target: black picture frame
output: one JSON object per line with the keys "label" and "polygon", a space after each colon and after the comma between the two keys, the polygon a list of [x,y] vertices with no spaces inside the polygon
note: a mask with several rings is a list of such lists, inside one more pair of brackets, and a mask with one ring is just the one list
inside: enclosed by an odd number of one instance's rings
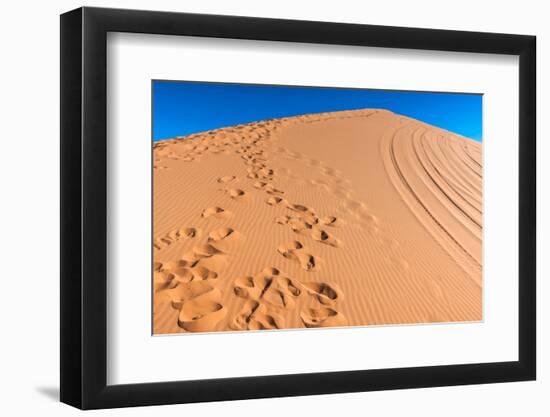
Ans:
{"label": "black picture frame", "polygon": [[[534,36],[455,31],[210,15],[95,8],[84,7],[61,15],[61,354],[61,401],[82,409],[87,409],[291,396],[533,380],[536,376],[536,41]],[[515,55],[519,57],[519,327],[519,356],[518,361],[352,371],[118,385],[107,386],[107,275],[106,271],[107,245],[107,180],[106,41],[108,32],[121,32],[312,43]]]}

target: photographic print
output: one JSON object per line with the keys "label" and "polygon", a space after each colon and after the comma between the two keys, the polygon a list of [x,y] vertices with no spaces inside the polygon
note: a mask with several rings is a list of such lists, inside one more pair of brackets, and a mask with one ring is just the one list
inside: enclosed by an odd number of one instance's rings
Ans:
{"label": "photographic print", "polygon": [[324,328],[332,327],[469,322],[482,320],[482,229],[483,225],[482,94],[199,82],[152,80],[153,269],[152,274],[153,334]]}

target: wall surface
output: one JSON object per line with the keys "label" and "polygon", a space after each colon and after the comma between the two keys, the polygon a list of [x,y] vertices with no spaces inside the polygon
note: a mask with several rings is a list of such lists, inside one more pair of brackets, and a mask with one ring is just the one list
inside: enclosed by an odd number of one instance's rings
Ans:
{"label": "wall surface", "polygon": [[[77,1],[62,0],[55,2],[9,2],[3,5],[1,31],[3,88],[0,93],[1,101],[3,151],[0,165],[3,203],[0,208],[3,293],[0,302],[0,317],[3,333],[0,353],[0,409],[3,415],[26,415],[37,411],[42,415],[74,415],[79,412],[58,402],[58,389],[59,219],[59,14],[82,5]],[[542,189],[550,176],[550,165],[542,166],[541,162],[550,158],[550,147],[540,139],[550,133],[547,121],[542,118],[550,87],[543,74],[548,73],[550,33],[543,2],[532,0],[513,2],[464,0],[460,2],[416,1],[359,2],[351,0],[341,0],[337,2],[305,1],[204,0],[187,2],[163,0],[89,1],[85,5],[220,14],[226,14],[479,31],[505,32],[537,35],[538,43],[539,231],[539,309],[539,352],[538,381],[534,382],[293,398],[144,408],[93,412],[96,415],[158,416],[179,414],[212,416],[255,415],[269,416],[311,414],[318,416],[347,415],[403,415],[412,416],[519,415],[540,416],[549,415],[550,365],[545,352],[549,352],[550,328],[546,322],[550,314],[550,303],[543,303],[550,295],[550,285],[543,279],[550,274],[550,222],[539,214],[550,209],[550,189]]]}

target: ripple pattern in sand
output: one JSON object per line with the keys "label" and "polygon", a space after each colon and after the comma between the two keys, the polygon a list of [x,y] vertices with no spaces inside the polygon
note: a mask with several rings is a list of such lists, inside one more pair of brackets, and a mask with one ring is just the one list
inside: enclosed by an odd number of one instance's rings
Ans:
{"label": "ripple pattern in sand", "polygon": [[[339,169],[307,151],[297,151],[279,142],[279,132],[303,126],[322,128],[323,123],[366,122],[388,114],[373,110],[353,112],[326,113],[252,123],[159,142],[154,145],[154,176],[159,189],[154,198],[166,202],[162,207],[163,216],[180,220],[168,226],[161,221],[154,239],[154,333],[201,332],[232,330],[257,330],[451,320],[461,317],[475,317],[479,308],[471,294],[474,289],[456,280],[456,272],[450,275],[438,265],[410,258],[391,222],[354,188],[354,182]],[[481,229],[481,152],[475,146],[418,125],[400,117],[381,137],[379,148],[386,174],[401,198],[443,249],[470,275],[479,277],[480,260],[477,256]],[[163,186],[164,181],[190,185],[179,190]],[[199,175],[206,184],[193,188],[192,175]],[[345,277],[346,271],[368,271],[367,275]],[[434,278],[420,279],[414,273]],[[185,207],[185,216],[181,215],[182,203]]]}

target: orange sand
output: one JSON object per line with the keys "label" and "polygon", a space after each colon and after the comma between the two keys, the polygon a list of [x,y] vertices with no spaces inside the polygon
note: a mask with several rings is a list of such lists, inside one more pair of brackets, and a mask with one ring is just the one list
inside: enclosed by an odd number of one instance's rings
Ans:
{"label": "orange sand", "polygon": [[366,109],[262,121],[159,142],[154,144],[154,334],[167,333],[442,322],[482,320],[482,149],[479,143],[389,111]]}

